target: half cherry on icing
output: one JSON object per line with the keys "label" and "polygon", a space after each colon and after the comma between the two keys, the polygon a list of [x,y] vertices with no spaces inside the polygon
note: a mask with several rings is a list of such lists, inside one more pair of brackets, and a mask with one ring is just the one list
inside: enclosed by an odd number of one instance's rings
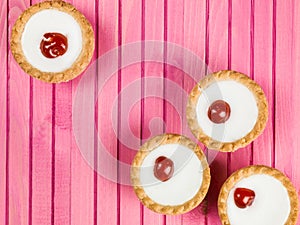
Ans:
{"label": "half cherry on icing", "polygon": [[247,208],[245,207],[251,206],[254,201],[255,197],[255,192],[252,190],[245,188],[236,188],[236,189],[234,193],[234,200],[237,207],[242,208]]}
{"label": "half cherry on icing", "polygon": [[229,119],[231,112],[231,111],[230,107],[228,103],[222,100],[217,100],[211,104],[208,110],[208,116],[210,120],[214,123],[221,124],[219,123],[224,123]]}
{"label": "half cherry on icing", "polygon": [[174,164],[172,160],[164,156],[161,156],[156,159],[154,167],[154,174],[156,178],[163,182],[167,181],[168,180],[173,176],[174,170]]}
{"label": "half cherry on icing", "polygon": [[61,56],[65,54],[68,48],[68,39],[63,34],[57,33],[45,33],[42,40],[40,44],[40,49],[43,55],[48,58],[55,58],[59,56]]}

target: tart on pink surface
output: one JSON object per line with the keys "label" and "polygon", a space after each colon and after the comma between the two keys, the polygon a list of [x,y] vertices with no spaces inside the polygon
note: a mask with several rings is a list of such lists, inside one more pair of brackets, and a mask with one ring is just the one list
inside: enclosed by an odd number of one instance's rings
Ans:
{"label": "tart on pink surface", "polygon": [[187,107],[187,116],[188,124],[195,137],[209,148],[225,152],[231,152],[247,145],[257,138],[261,134],[265,127],[268,116],[268,107],[266,98],[263,91],[260,86],[247,76],[238,72],[232,71],[219,71],[203,78],[193,89],[190,94]]}
{"label": "tart on pink surface", "polygon": [[11,51],[15,59],[24,71],[33,77],[51,83],[66,82],[78,76],[88,65],[92,57],[94,50],[94,33],[91,25],[85,17],[72,5],[63,1],[46,1],[34,5],[30,7],[21,14],[14,25],[11,36]]}
{"label": "tart on pink surface", "polygon": [[131,178],[135,193],[141,202],[150,209],[158,213],[173,215],[185,213],[191,210],[200,204],[206,195],[210,184],[210,170],[205,156],[199,146],[186,137],[175,134],[164,134],[155,137],[146,142],[140,149],[133,160],[131,171]]}
{"label": "tart on pink surface", "polygon": [[295,225],[298,217],[298,195],[291,181],[280,171],[270,167],[257,165],[244,168],[237,171],[230,176],[223,185],[220,192],[218,202],[219,215],[223,225]]}

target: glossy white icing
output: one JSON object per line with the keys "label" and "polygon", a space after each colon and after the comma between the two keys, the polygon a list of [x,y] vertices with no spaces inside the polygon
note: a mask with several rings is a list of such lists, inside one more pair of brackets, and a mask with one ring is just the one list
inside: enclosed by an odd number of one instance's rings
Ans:
{"label": "glossy white icing", "polygon": [[[140,181],[146,194],[155,202],[162,205],[169,205],[173,206],[183,204],[194,197],[201,187],[203,178],[203,167],[197,155],[190,149],[182,145],[176,144],[165,144],[167,145],[162,145],[149,153],[145,158],[140,168]],[[174,175],[169,180],[162,182],[155,177],[153,171],[156,159],[161,156],[164,156],[170,159],[174,162]]]}
{"label": "glossy white icing", "polygon": [[[71,67],[76,60],[80,54],[82,49],[82,34],[80,26],[74,18],[70,15],[64,12],[57,10],[53,9],[41,10],[43,11],[38,12],[31,17],[26,24],[21,38],[23,52],[28,62],[34,67],[44,72],[61,72]],[[68,49],[65,54],[56,58],[52,58],[50,59],[46,57],[41,53],[40,46],[44,34],[49,32],[53,32],[60,33],[67,37],[68,41]]]}
{"label": "glossy white icing", "polygon": [[[196,109],[197,120],[199,125],[202,129],[204,133],[215,140],[222,142],[233,142],[247,135],[253,128],[257,120],[258,116],[258,110],[257,103],[253,94],[247,87],[240,83],[232,80],[226,81],[219,81],[215,82],[207,87],[206,89],[202,90],[202,94],[199,96],[197,104]],[[222,100],[228,103],[230,107],[231,111],[230,117],[225,123],[217,124],[212,122],[207,115],[210,105],[217,100]]]}
{"label": "glossy white icing", "polygon": [[[281,225],[285,224],[290,212],[290,200],[287,191],[285,187],[280,181],[273,177],[269,175],[265,174],[257,174],[243,179],[239,181],[229,193],[227,201],[227,214],[231,225]],[[254,201],[252,205],[248,207],[243,209],[239,208],[235,205],[234,198],[234,192],[237,187],[252,189],[255,193],[255,197]]]}

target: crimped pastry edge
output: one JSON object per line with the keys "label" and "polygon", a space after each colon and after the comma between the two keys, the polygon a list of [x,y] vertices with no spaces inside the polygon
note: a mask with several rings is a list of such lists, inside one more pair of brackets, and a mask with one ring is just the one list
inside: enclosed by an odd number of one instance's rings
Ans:
{"label": "crimped pastry edge", "polygon": [[249,166],[241,169],[233,173],[225,182],[221,188],[219,195],[218,202],[218,210],[219,216],[223,225],[230,225],[229,219],[227,215],[227,200],[229,191],[233,188],[236,183],[242,179],[250,176],[256,174],[266,174],[272,176],[281,182],[286,188],[289,195],[290,200],[291,210],[289,216],[285,225],[295,225],[297,221],[298,215],[298,196],[296,190],[293,185],[289,178],[280,171],[276,169],[267,166],[261,165],[255,165],[253,166]]}
{"label": "crimped pastry edge", "polygon": [[[204,154],[200,147],[189,139],[187,137],[176,134],[161,134],[163,135],[156,136],[152,138],[143,145],[142,145],[140,149],[136,155],[132,163],[131,170],[131,179],[134,190],[136,194],[139,199],[146,207],[155,212],[163,214],[172,215],[176,215],[185,213],[193,209],[199,205],[202,201],[206,195],[208,191],[210,183],[210,171],[208,163]],[[199,190],[195,196],[191,199],[183,204],[174,206],[164,205],[158,204],[148,197],[140,183],[140,167],[143,162],[144,158],[152,151],[156,148],[161,145],[168,144],[173,144],[175,143],[183,145],[194,151],[194,152],[198,157],[201,162],[204,169],[203,174],[203,181],[201,186]]]}
{"label": "crimped pastry edge", "polygon": [[[194,87],[189,96],[186,110],[186,114],[189,127],[193,134],[196,138],[210,149],[217,150],[223,152],[233,152],[242,147],[245,147],[258,137],[263,131],[266,125],[268,118],[268,106],[266,98],[264,93],[261,87],[254,81],[247,76],[241,73],[235,71],[227,70],[216,72],[206,76]],[[203,90],[211,84],[217,81],[223,81],[226,80],[233,80],[238,82],[246,86],[253,94],[256,100],[258,108],[258,117],[255,125],[251,131],[244,137],[233,142],[222,142],[215,140],[207,135],[203,131],[198,123],[197,119],[196,108],[199,96],[200,96]]]}
{"label": "crimped pastry edge", "polygon": [[[15,23],[12,29],[10,45],[11,50],[12,54],[17,62],[24,71],[31,76],[35,78],[49,83],[53,83],[66,82],[76,77],[82,73],[86,68],[90,62],[92,58],[94,50],[94,33],[91,25],[84,15],[80,12],[72,5],[63,1],[57,0],[55,1],[45,1],[34,5],[26,9],[19,17]],[[54,9],[59,10],[73,16],[80,26],[82,31],[82,40],[83,40],[81,53],[71,67],[61,72],[44,72],[32,66],[26,59],[22,49],[21,43],[21,39],[24,28],[27,22],[31,16],[40,11],[47,9]]]}

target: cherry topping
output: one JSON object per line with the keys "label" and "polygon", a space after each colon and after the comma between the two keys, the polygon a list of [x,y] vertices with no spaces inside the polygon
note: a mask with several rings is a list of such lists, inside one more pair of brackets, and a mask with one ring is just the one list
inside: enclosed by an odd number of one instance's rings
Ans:
{"label": "cherry topping", "polygon": [[40,44],[40,49],[43,55],[48,58],[55,58],[62,55],[67,51],[68,47],[68,42],[67,38],[63,35],[59,33],[46,33],[45,32],[44,37]]}
{"label": "cherry topping", "polygon": [[218,124],[226,122],[229,119],[231,111],[230,107],[228,103],[222,100],[217,100],[211,104],[208,110],[208,116],[211,121]]}
{"label": "cherry topping", "polygon": [[154,169],[154,174],[156,178],[163,182],[167,181],[168,180],[173,176],[174,170],[174,164],[172,160],[164,156],[161,156],[156,159]]}
{"label": "cherry topping", "polygon": [[251,206],[255,198],[255,192],[252,190],[245,188],[237,188],[234,193],[234,200],[237,207],[242,208],[246,208],[247,206]]}

